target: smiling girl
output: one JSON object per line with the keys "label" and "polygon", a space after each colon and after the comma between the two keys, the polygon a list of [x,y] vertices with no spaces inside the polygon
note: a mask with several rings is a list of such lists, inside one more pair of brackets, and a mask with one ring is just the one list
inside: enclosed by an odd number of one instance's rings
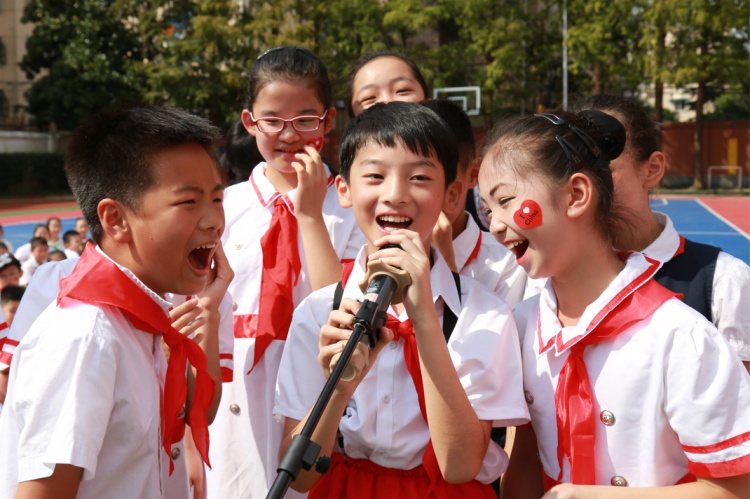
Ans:
{"label": "smiling girl", "polygon": [[480,173],[481,194],[491,213],[491,233],[511,250],[531,278],[550,277],[541,294],[520,304],[513,312],[521,335],[524,387],[533,427],[519,427],[504,485],[505,495],[516,498],[533,497],[558,498],[657,497],[706,498],[747,497],[750,466],[750,379],[727,342],[710,323],[652,279],[660,264],[639,253],[617,254],[613,249],[614,234],[628,229],[613,208],[614,187],[608,163],[623,151],[626,131],[615,118],[594,110],[577,114],[561,112],[514,118],[500,123],[492,133]]}

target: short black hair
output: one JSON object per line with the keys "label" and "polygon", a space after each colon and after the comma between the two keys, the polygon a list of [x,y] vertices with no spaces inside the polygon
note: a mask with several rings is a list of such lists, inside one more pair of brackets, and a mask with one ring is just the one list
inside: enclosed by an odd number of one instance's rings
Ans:
{"label": "short black hair", "polygon": [[378,103],[367,109],[349,123],[342,136],[339,155],[341,176],[348,184],[351,167],[359,150],[371,143],[376,143],[392,149],[399,142],[412,152],[426,157],[434,154],[443,167],[446,187],[456,179],[458,156],[458,150],[455,137],[444,121],[433,111],[419,104],[404,102],[390,102],[388,103]]}
{"label": "short black hair", "polygon": [[104,233],[97,212],[98,203],[105,198],[115,199],[131,209],[135,209],[148,189],[152,187],[154,180],[151,159],[163,149],[186,144],[197,144],[203,147],[217,165],[217,148],[221,142],[221,134],[217,128],[204,119],[177,108],[153,106],[140,106],[123,108],[101,112],[79,127],[73,134],[66,153],[65,170],[69,184],[88,224],[94,241],[99,244]]}
{"label": "short black hair", "polygon": [[66,245],[70,242],[71,238],[76,237],[80,237],[80,235],[77,231],[73,230],[67,230],[63,235],[63,243]]}
{"label": "short black hair", "polygon": [[12,301],[19,301],[22,299],[25,289],[23,286],[14,285],[10,285],[3,288],[0,292],[0,305],[4,305]]}
{"label": "short black hair", "polygon": [[49,246],[48,240],[42,237],[33,237],[30,241],[30,247],[32,250],[40,246]]}
{"label": "short black hair", "polygon": [[429,87],[423,75],[414,61],[405,55],[385,49],[371,51],[364,54],[356,61],[349,75],[347,83],[345,105],[350,118],[354,118],[354,112],[352,102],[354,97],[353,92],[353,88],[354,80],[357,74],[365,65],[374,60],[383,57],[392,57],[400,60],[406,64],[410,69],[416,81],[422,88],[425,98],[429,98]]}
{"label": "short black hair", "polygon": [[447,99],[430,99],[422,102],[421,104],[433,110],[440,118],[444,120],[451,130],[456,138],[459,151],[459,167],[466,169],[476,156],[476,145],[473,127],[470,119],[466,112],[454,101]]}

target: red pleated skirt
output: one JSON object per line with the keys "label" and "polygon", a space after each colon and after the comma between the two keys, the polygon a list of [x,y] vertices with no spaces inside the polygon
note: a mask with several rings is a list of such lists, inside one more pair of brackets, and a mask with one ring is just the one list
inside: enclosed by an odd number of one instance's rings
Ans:
{"label": "red pleated skirt", "polygon": [[405,470],[383,467],[369,460],[345,458],[339,453],[333,453],[330,470],[320,478],[309,494],[309,499],[346,499],[350,498],[365,499],[412,499],[416,498],[445,499],[459,498],[464,499],[488,499],[497,497],[490,485],[474,481],[461,484],[449,484],[443,480],[430,490],[432,484],[423,466],[409,470]]}

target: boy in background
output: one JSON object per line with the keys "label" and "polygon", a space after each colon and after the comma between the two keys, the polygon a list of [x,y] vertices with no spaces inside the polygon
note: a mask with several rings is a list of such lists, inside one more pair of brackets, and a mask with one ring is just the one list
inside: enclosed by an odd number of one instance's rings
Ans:
{"label": "boy in background", "polygon": [[[204,120],[174,108],[133,108],[102,113],[81,127],[72,137],[66,160],[66,175],[98,246],[87,247],[70,276],[60,282],[61,290],[56,303],[45,310],[15,350],[11,367],[9,390],[0,424],[0,497],[128,497],[157,498],[163,496],[161,470],[172,466],[168,452],[183,410],[203,460],[208,456],[208,424],[213,418],[220,393],[217,342],[218,307],[233,276],[219,244],[223,227],[222,190],[216,168],[216,147],[221,137],[217,129]],[[197,343],[171,326],[167,293],[198,295],[201,311],[196,332]],[[168,366],[161,345],[162,336],[171,349]]]}
{"label": "boy in background", "polygon": [[459,106],[448,99],[426,100],[420,104],[432,110],[445,121],[457,140],[459,155],[457,176],[452,188],[456,189],[460,200],[455,206],[447,203],[433,232],[433,241],[454,271],[481,282],[512,307],[522,300],[527,278],[523,268],[516,263],[514,255],[500,243],[483,231],[465,208],[467,197],[477,185],[479,166],[476,156],[473,129],[469,118]]}
{"label": "boy in background", "polygon": [[20,286],[5,286],[0,293],[0,308],[9,328],[12,324],[14,317],[24,293],[25,288]]}
{"label": "boy in background", "polygon": [[31,257],[23,263],[21,267],[22,273],[19,283],[22,286],[27,286],[33,274],[40,265],[46,262],[49,252],[48,240],[43,237],[35,237],[30,240],[30,247]]}
{"label": "boy in background", "polygon": [[64,233],[63,236],[64,253],[67,258],[74,258],[79,257],[83,247],[83,240],[81,236],[77,231],[73,230],[69,230]]}

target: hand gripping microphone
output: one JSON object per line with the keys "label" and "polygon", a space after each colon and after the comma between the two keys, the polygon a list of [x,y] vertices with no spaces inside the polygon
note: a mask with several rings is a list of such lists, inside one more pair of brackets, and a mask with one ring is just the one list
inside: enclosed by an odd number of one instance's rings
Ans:
{"label": "hand gripping microphone", "polygon": [[[359,340],[372,348],[378,343],[380,329],[386,323],[387,311],[391,303],[397,304],[402,302],[405,290],[411,283],[411,278],[407,272],[378,260],[368,262],[367,273],[359,284],[364,294],[360,307],[354,318],[353,324],[354,328],[361,327],[364,331]],[[356,379],[364,366],[355,364],[361,364],[361,358],[353,357],[344,369],[341,379],[345,381]],[[331,360],[331,370],[335,366],[340,356],[338,353]],[[400,246],[393,244],[388,244],[380,249],[399,248]]]}

